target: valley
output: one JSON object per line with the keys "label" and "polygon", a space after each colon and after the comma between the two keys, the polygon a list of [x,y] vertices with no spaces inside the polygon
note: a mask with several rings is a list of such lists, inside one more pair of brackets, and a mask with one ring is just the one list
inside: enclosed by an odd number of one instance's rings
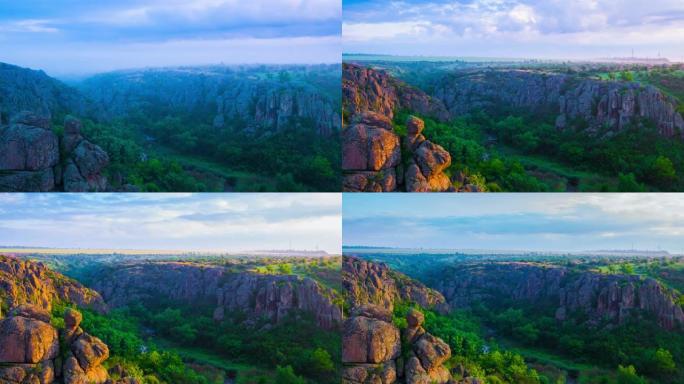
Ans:
{"label": "valley", "polygon": [[[678,191],[682,189],[683,150],[682,87],[682,64],[619,63],[407,57],[374,55],[344,55],[343,60],[343,156],[344,190],[349,191],[518,191],[598,192]],[[412,163],[418,164],[419,174],[413,168]],[[381,123],[378,114],[388,121]]]}
{"label": "valley", "polygon": [[[457,382],[470,383],[462,373],[462,366],[476,365],[480,367],[467,369],[468,373],[487,382],[530,383],[676,383],[682,381],[684,322],[684,293],[681,289],[683,257],[677,255],[631,252],[586,252],[564,253],[471,251],[359,247],[344,247],[344,266],[353,265],[352,297],[361,302],[393,303],[395,313],[406,305],[420,309],[427,319],[433,318],[432,329],[426,319],[426,329],[449,343],[452,353],[446,365]],[[525,378],[515,377],[491,364],[494,352],[515,357],[530,374]],[[399,379],[382,382],[405,382]]]}
{"label": "valley", "polygon": [[[28,360],[0,356],[0,377],[13,383],[38,382],[42,384],[91,382],[124,384],[159,383],[338,383],[341,342],[339,332],[343,310],[340,274],[340,258],[317,252],[272,252],[233,254],[184,251],[145,251],[79,250],[13,247],[2,250],[10,256],[0,256],[0,324],[7,324],[34,316],[49,324],[58,332],[64,333],[73,328],[71,316],[83,317],[75,325],[89,334],[99,354],[95,363],[83,362],[75,346],[70,347],[83,370],[84,380],[61,364],[64,358],[51,352]],[[57,347],[41,345],[47,339],[15,339],[9,329],[0,325],[0,336],[22,353],[50,348],[70,350],[60,337]],[[49,366],[53,371],[33,379],[35,364]]]}
{"label": "valley", "polygon": [[186,191],[190,192],[263,191],[339,191],[339,140],[340,118],[337,105],[341,103],[339,65],[223,65],[135,69],[98,74],[67,84],[49,76],[44,72],[2,63],[0,69],[0,191]]}

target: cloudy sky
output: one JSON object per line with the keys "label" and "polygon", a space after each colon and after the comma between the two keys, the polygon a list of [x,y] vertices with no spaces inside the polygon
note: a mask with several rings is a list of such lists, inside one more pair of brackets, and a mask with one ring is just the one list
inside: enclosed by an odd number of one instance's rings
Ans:
{"label": "cloudy sky", "polygon": [[566,251],[600,250],[611,249],[667,250],[677,253],[684,253],[684,195],[677,194],[384,194],[345,194],[343,200],[343,241],[345,245],[363,245],[410,248],[418,247],[431,248]]}
{"label": "cloudy sky", "polygon": [[137,67],[225,63],[305,63],[338,62],[340,57],[341,0],[128,0],[106,1],[78,0],[0,0],[0,61],[43,70],[53,75],[68,75]]}
{"label": "cloudy sky", "polygon": [[341,198],[339,194],[270,194],[0,194],[0,245],[67,248],[189,250],[218,250],[225,251],[286,249],[311,250],[318,249],[337,254],[341,252]]}
{"label": "cloudy sky", "polygon": [[344,0],[343,52],[415,55],[563,59],[589,59],[611,57],[629,57],[634,48],[634,56],[655,57],[659,55],[678,61],[684,60],[684,0],[450,0],[417,1]]}

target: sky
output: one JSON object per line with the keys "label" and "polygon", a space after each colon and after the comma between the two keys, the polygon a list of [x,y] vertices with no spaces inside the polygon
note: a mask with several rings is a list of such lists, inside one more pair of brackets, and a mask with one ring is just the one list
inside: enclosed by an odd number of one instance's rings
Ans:
{"label": "sky", "polygon": [[595,59],[611,57],[631,57],[633,48],[635,57],[666,57],[674,61],[684,61],[684,0],[450,0],[417,1],[343,0],[343,50],[347,53],[373,53],[405,55],[556,59]]}
{"label": "sky", "polygon": [[341,0],[128,0],[106,1],[78,0],[0,0],[0,61],[35,69],[41,69],[54,76],[85,74],[128,68],[228,63],[339,63],[341,48]]}
{"label": "sky", "polygon": [[237,251],[256,250],[324,250],[331,254],[341,254],[341,194],[237,194],[0,194],[0,245],[36,247],[155,250]]}
{"label": "sky", "polygon": [[531,194],[517,193],[513,194],[345,194],[343,198],[343,244],[387,247],[551,251],[626,250],[665,250],[675,253],[684,253],[684,194]]}

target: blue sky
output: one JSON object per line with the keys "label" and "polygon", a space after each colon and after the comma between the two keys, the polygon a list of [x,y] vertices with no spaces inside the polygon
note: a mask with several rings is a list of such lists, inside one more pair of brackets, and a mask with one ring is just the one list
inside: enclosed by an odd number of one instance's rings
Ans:
{"label": "blue sky", "polygon": [[294,194],[280,193],[276,194],[0,194],[0,245],[67,248],[188,250],[240,251],[245,250],[286,249],[313,250],[317,248],[335,254],[341,253],[341,196],[337,194]]}
{"label": "blue sky", "polygon": [[500,0],[414,1],[344,0],[343,52],[413,55],[562,59],[588,59],[631,56],[632,48],[636,57],[651,57],[662,56],[681,62],[684,58],[684,0]]}
{"label": "blue sky", "polygon": [[0,61],[43,70],[54,75],[90,73],[124,68],[221,63],[305,63],[338,62],[340,57],[341,9],[340,0],[126,0],[108,1],[75,0],[0,0]]}
{"label": "blue sky", "polygon": [[482,249],[557,251],[576,251],[606,249],[662,249],[684,254],[684,196],[679,194],[383,194],[345,194],[343,198],[343,245],[360,245],[411,248],[419,247],[428,248]]}

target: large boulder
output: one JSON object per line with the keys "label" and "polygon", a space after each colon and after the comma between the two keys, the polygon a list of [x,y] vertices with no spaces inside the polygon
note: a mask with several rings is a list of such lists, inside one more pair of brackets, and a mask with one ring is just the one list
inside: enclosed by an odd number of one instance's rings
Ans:
{"label": "large boulder", "polygon": [[10,316],[0,321],[0,363],[36,364],[55,358],[59,351],[59,341],[56,329],[48,323],[50,317],[48,313],[35,305],[24,305],[10,312]]}
{"label": "large boulder", "polygon": [[343,132],[343,157],[342,166],[344,171],[378,171],[395,167],[399,164],[401,157],[399,138],[391,129],[391,123],[386,117],[369,112],[361,116],[357,123],[346,128]]}
{"label": "large boulder", "polygon": [[418,166],[425,177],[429,178],[442,172],[451,165],[451,155],[442,147],[429,141],[425,141],[418,147],[414,153],[414,157]]}
{"label": "large boulder", "polygon": [[413,349],[426,371],[430,371],[441,365],[451,357],[451,351],[449,345],[439,338],[427,333],[426,333],[413,345]]}
{"label": "large boulder", "polygon": [[343,333],[343,348],[342,359],[344,363],[382,363],[397,358],[401,350],[399,331],[394,325],[385,321],[361,316],[349,318],[345,323]]}
{"label": "large boulder", "polygon": [[71,349],[79,364],[82,369],[87,372],[101,365],[109,356],[109,350],[106,344],[99,339],[88,334],[84,333],[71,345]]}

